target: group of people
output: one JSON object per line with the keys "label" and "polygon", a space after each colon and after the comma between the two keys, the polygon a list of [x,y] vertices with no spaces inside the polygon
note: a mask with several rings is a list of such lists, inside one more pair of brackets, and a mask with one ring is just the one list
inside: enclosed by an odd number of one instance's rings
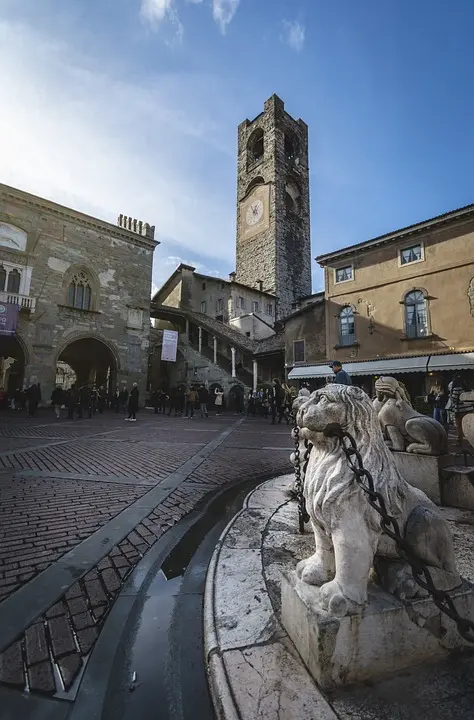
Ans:
{"label": "group of people", "polygon": [[453,423],[456,429],[458,445],[462,445],[463,437],[462,421],[465,415],[474,412],[474,401],[464,399],[464,394],[470,391],[470,389],[465,382],[460,374],[456,374],[446,388],[441,382],[436,383],[432,388],[427,399],[429,404],[432,409],[434,419],[446,427],[449,423]]}
{"label": "group of people", "polygon": [[66,407],[69,419],[76,417],[80,419],[86,416],[90,418],[97,413],[101,414],[106,410],[110,409],[118,413],[123,412],[128,408],[128,415],[127,420],[136,421],[136,415],[139,405],[139,392],[137,383],[134,383],[129,393],[127,386],[117,386],[114,392],[108,392],[103,385],[98,388],[94,386],[90,387],[86,385],[78,386],[74,384],[68,389],[64,390],[60,385],[53,390],[51,401],[57,418],[60,417],[62,407]]}
{"label": "group of people", "polygon": [[224,399],[224,393],[219,387],[210,392],[204,384],[197,386],[191,386],[179,385],[168,390],[164,388],[152,391],[150,400],[156,414],[160,413],[164,414],[192,418],[194,418],[195,413],[199,412],[201,417],[209,417],[209,411],[212,406],[215,406],[217,416],[221,415],[223,411]]}
{"label": "group of people", "polygon": [[9,409],[19,411],[27,411],[30,417],[34,417],[41,402],[42,396],[40,383],[33,383],[29,386],[25,386],[21,388],[17,388],[14,392],[10,394],[2,387],[0,389],[0,409]]}

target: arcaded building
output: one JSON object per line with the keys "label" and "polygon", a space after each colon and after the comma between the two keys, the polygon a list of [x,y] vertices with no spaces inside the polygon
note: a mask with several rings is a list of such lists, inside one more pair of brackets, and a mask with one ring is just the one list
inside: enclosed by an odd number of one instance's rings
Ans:
{"label": "arcaded building", "polygon": [[0,334],[1,380],[10,392],[26,384],[41,383],[43,402],[48,401],[57,378],[58,365],[71,368],[77,382],[115,387],[116,383],[129,386],[135,381],[145,393],[150,329],[150,302],[153,254],[155,248],[154,227],[120,214],[116,225],[13,188],[0,184],[0,303],[3,307],[18,306],[18,320],[15,333],[8,335]]}

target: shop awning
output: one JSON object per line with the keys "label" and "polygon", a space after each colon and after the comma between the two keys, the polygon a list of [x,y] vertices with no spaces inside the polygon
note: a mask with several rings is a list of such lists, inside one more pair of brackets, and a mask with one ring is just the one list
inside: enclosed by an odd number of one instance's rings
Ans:
{"label": "shop awning", "polygon": [[[357,376],[364,375],[368,376],[377,375],[386,375],[402,373],[419,372],[426,372],[429,358],[429,356],[417,356],[408,358],[393,358],[379,359],[367,361],[343,363],[343,369],[352,376]],[[333,370],[326,364],[322,365],[302,367],[303,366],[296,367],[291,370],[288,376],[290,380],[315,378],[330,376]]]}
{"label": "shop awning", "polygon": [[444,370],[453,370],[474,369],[474,352],[469,352],[467,353],[458,353],[438,355],[432,355],[429,360],[428,371],[432,372]]}

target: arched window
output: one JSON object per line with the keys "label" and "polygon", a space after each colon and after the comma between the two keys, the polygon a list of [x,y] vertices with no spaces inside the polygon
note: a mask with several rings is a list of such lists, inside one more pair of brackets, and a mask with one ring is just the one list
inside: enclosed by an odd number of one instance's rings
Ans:
{"label": "arched window", "polygon": [[261,176],[257,176],[250,182],[246,190],[245,196],[246,194],[247,196],[249,192],[256,186],[264,184],[264,178]]}
{"label": "arched window", "polygon": [[2,266],[0,266],[0,291],[4,291],[5,289],[6,280],[7,274],[5,268]]}
{"label": "arched window", "polygon": [[404,301],[405,311],[405,333],[408,338],[426,337],[429,333],[428,324],[428,314],[427,301],[423,290],[413,290],[405,295]]}
{"label": "arched window", "polygon": [[247,165],[251,165],[263,159],[264,151],[264,134],[262,128],[257,128],[251,135],[248,141],[247,146]]}
{"label": "arched window", "polygon": [[68,288],[67,299],[67,306],[82,310],[90,310],[92,295],[90,282],[85,273],[81,272],[73,276]]}
{"label": "arched window", "polygon": [[289,135],[285,134],[284,140],[284,144],[285,158],[288,162],[292,162],[296,159],[297,155],[297,144],[295,139]]}
{"label": "arched window", "polygon": [[355,333],[355,321],[353,309],[349,306],[345,306],[339,313],[339,344],[342,346],[348,346],[353,344],[356,342]]}
{"label": "arched window", "polygon": [[18,294],[20,290],[21,275],[19,271],[14,269],[9,272],[8,276],[7,285],[7,292],[15,294]]}
{"label": "arched window", "polygon": [[285,186],[285,207],[288,212],[299,213],[301,205],[301,192],[299,187],[297,183],[292,180],[288,179]]}

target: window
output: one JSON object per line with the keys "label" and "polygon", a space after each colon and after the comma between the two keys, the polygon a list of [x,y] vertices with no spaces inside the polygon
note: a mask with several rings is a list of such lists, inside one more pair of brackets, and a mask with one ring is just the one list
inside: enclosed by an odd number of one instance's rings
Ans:
{"label": "window", "polygon": [[0,267],[0,291],[4,291],[5,289],[6,280],[7,274],[5,269],[2,265],[2,267]]}
{"label": "window", "polygon": [[206,313],[206,302],[202,300],[200,308],[201,313]]}
{"label": "window", "polygon": [[429,333],[428,320],[427,301],[422,290],[414,290],[406,295],[404,300],[405,310],[405,330],[407,338],[419,338],[426,337]]}
{"label": "window", "polygon": [[248,337],[250,337],[251,333],[250,331],[249,331],[244,334]]}
{"label": "window", "polygon": [[206,282],[202,282],[202,290],[206,290]]}
{"label": "window", "polygon": [[418,244],[401,250],[400,249],[399,262],[401,266],[412,263],[421,261],[424,259],[423,248],[422,244]]}
{"label": "window", "polygon": [[353,309],[347,306],[340,311],[339,318],[339,344],[342,346],[349,346],[355,344],[355,321]]}
{"label": "window", "polygon": [[7,292],[17,294],[19,294],[20,289],[21,275],[18,270],[15,269],[10,271],[8,275],[7,286]]}
{"label": "window", "polygon": [[265,311],[267,315],[272,316],[273,316],[273,304],[271,303],[267,303],[266,306]]}
{"label": "window", "polygon": [[67,306],[81,310],[90,310],[91,308],[92,294],[89,280],[85,273],[81,272],[73,276],[68,288],[67,299]]}
{"label": "window", "polygon": [[262,128],[257,128],[251,135],[248,142],[247,147],[247,164],[251,165],[260,161],[263,159],[264,151],[264,134]]}
{"label": "window", "polygon": [[296,363],[305,362],[305,344],[304,340],[299,340],[293,342],[294,348],[294,362]]}
{"label": "window", "polygon": [[223,299],[221,298],[216,301],[216,312],[222,312],[223,310]]}
{"label": "window", "polygon": [[284,143],[285,158],[287,162],[291,162],[295,160],[297,154],[296,143],[295,139],[285,134]]}
{"label": "window", "polygon": [[253,301],[252,304],[252,312],[256,313],[259,312],[259,305],[258,301]]}
{"label": "window", "polygon": [[245,301],[244,297],[240,296],[238,296],[237,299],[237,308],[239,308],[243,310],[245,309]]}
{"label": "window", "polygon": [[349,281],[353,280],[353,269],[352,264],[348,266],[335,269],[335,283],[340,283]]}

